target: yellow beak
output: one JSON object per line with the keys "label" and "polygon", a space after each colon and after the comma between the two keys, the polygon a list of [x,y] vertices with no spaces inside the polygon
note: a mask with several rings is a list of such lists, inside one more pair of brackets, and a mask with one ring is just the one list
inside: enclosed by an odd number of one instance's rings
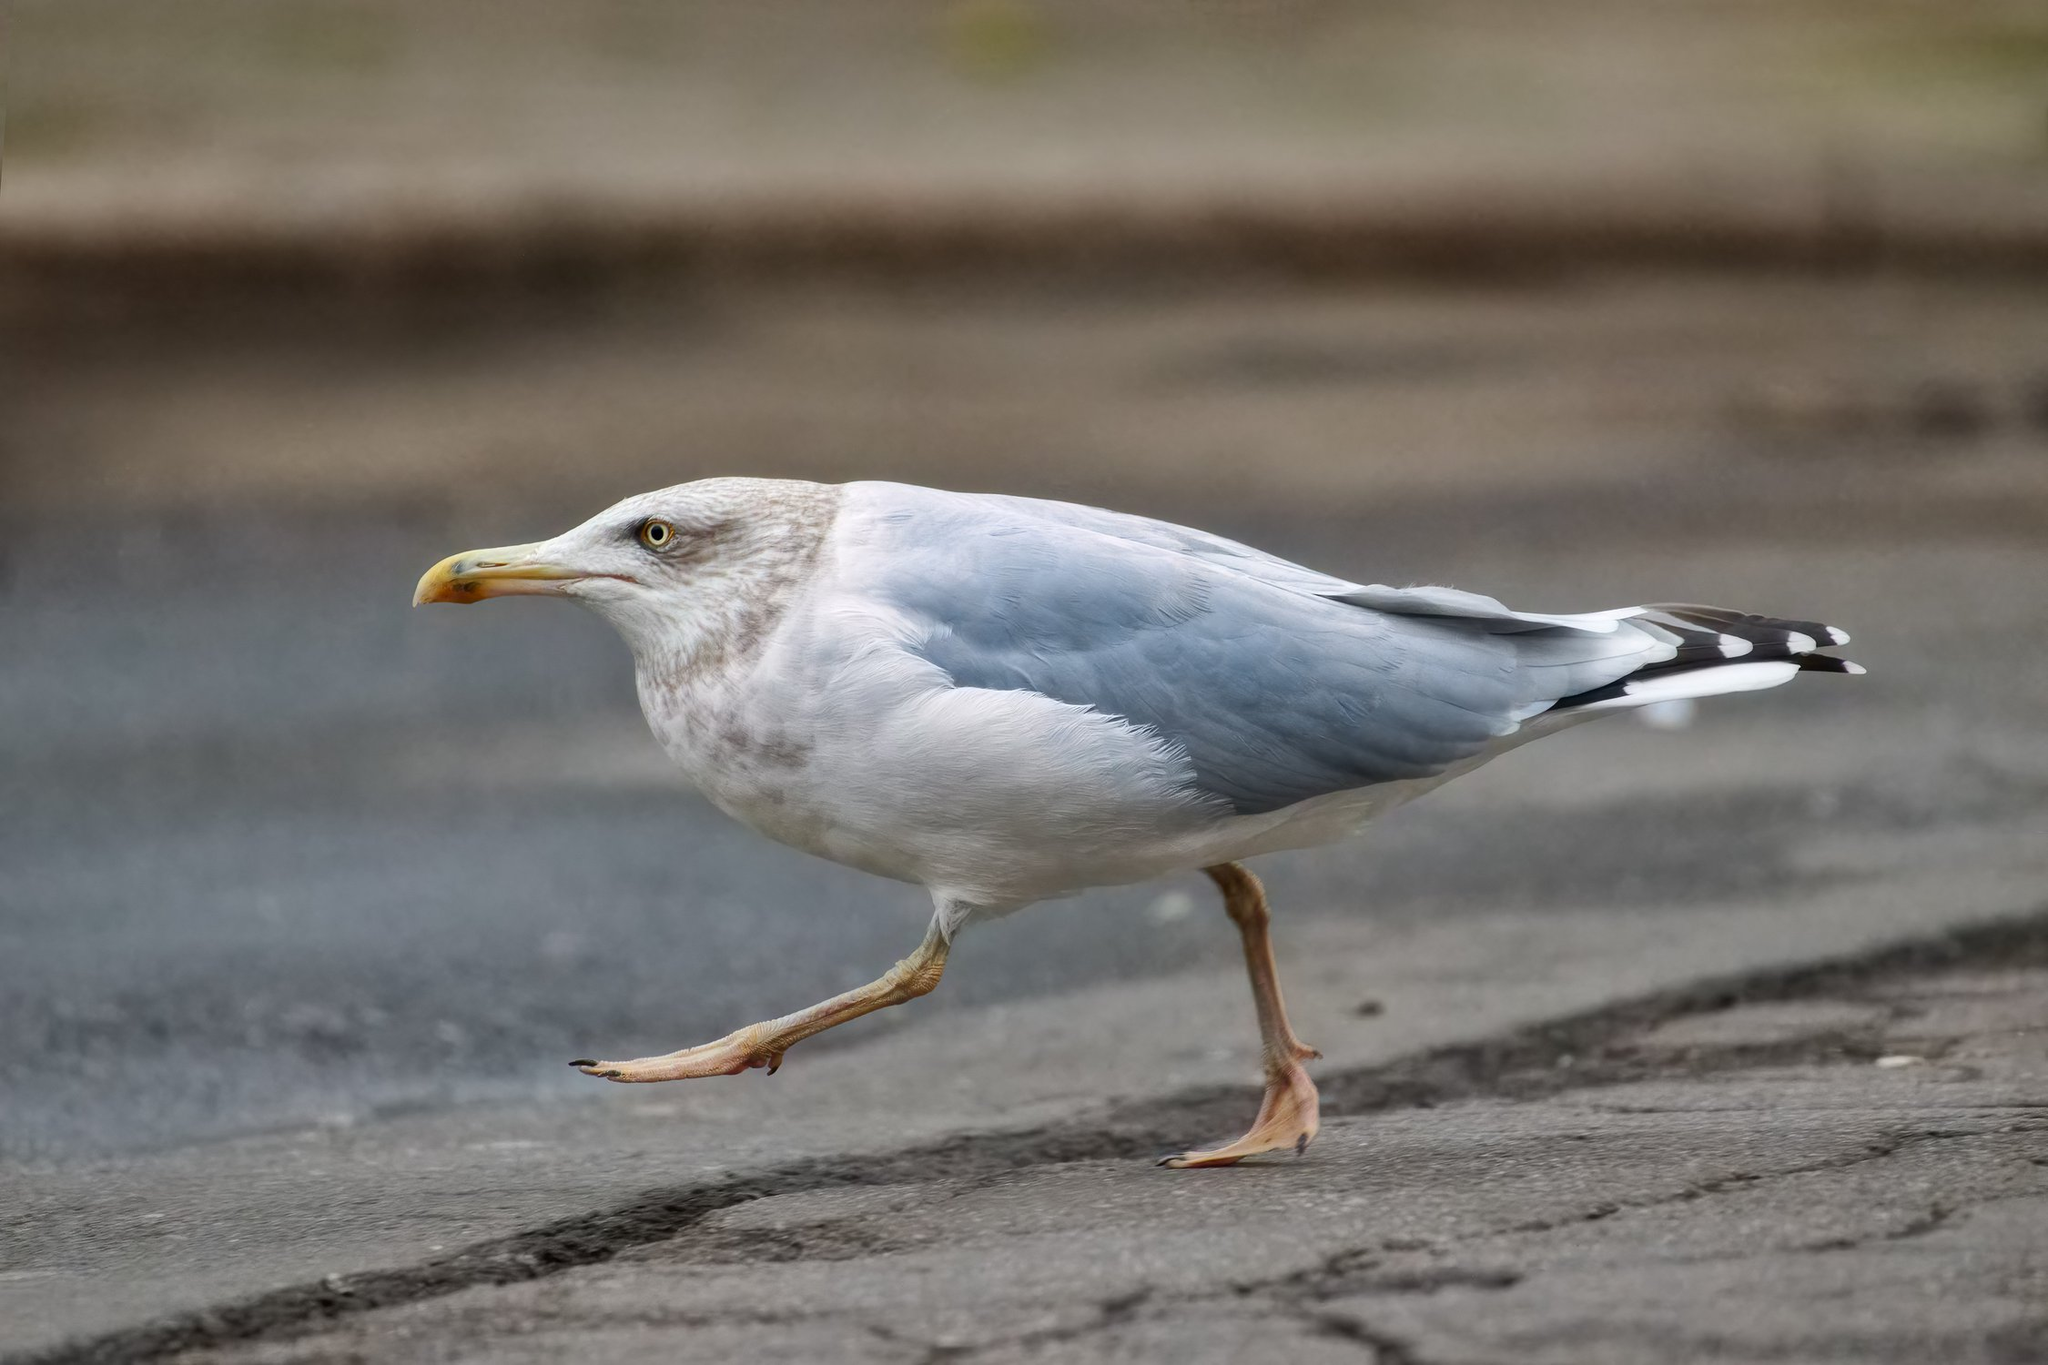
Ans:
{"label": "yellow beak", "polygon": [[538,558],[539,545],[521,545],[469,551],[452,556],[435,565],[419,580],[414,597],[414,606],[435,602],[468,603],[499,596],[552,594],[559,591],[559,584],[586,576]]}

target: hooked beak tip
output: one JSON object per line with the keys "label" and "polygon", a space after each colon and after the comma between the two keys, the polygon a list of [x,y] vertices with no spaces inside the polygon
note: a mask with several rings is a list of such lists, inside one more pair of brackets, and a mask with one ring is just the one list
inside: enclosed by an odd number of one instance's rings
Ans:
{"label": "hooked beak tip", "polygon": [[535,546],[517,546],[471,551],[448,557],[429,569],[419,580],[413,598],[413,606],[435,603],[471,603],[499,596],[559,593],[560,585],[583,575],[537,557]]}

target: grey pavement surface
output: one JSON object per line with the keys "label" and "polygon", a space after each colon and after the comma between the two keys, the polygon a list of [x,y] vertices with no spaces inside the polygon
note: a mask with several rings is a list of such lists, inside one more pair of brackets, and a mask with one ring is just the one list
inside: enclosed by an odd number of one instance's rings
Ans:
{"label": "grey pavement surface", "polygon": [[[1223,1125],[1248,1102],[1236,1087],[1209,1088],[1084,1118],[718,1171],[400,1268],[344,1272],[47,1356],[53,1360],[321,1361],[358,1360],[1009,1360],[1363,1358],[1394,1362],[1716,1360],[2027,1361],[2048,1344],[2042,1231],[2048,1226],[2048,917],[2037,915],[1803,970],[1764,967],[1370,1065],[1325,1067],[1332,1118],[1311,1154],[1187,1180],[1142,1161],[1192,1125]],[[506,1153],[585,1156],[560,1136],[475,1143],[428,1166],[384,1135],[377,1197],[400,1200],[426,1176],[449,1208],[500,1192]],[[301,1180],[365,1154],[300,1151]],[[144,1224],[134,1242],[190,1235]],[[907,1048],[884,1071],[916,1077]],[[451,1156],[469,1175],[448,1191]]]}
{"label": "grey pavement surface", "polygon": [[[557,321],[549,311],[392,339],[370,322],[285,332],[263,318],[159,335],[86,330],[47,338],[1,376],[0,483],[7,515],[0,596],[0,1027],[0,1155],[38,1162],[477,1100],[575,1096],[566,1058],[663,1049],[864,981],[913,942],[926,911],[916,894],[767,845],[679,789],[634,714],[626,651],[598,621],[557,604],[501,603],[467,614],[404,609],[416,573],[448,551],[557,531],[625,492],[714,471],[886,476],[1076,497],[1187,519],[1368,581],[1448,581],[1548,609],[1699,599],[1844,622],[1871,677],[1823,680],[1710,708],[1690,734],[1601,725],[1546,744],[1402,812],[1367,839],[1266,868],[1286,915],[1404,919],[1619,903],[1663,915],[1730,893],[1827,887],[1926,846],[1950,854],[2040,820],[2048,781],[2040,634],[2048,473],[2025,403],[2048,312],[2019,290],[1627,279],[1480,296],[1453,291],[1095,300],[1002,294],[728,296]],[[1052,905],[973,935],[927,1015],[1141,974],[1228,964],[1235,947],[1193,880]],[[1928,375],[1964,410],[1928,427]]]}
{"label": "grey pavement surface", "polygon": [[[913,944],[929,909],[919,893],[795,855],[733,826],[673,783],[633,710],[624,650],[595,622],[556,605],[502,604],[467,614],[407,612],[404,577],[450,543],[444,534],[355,538],[331,554],[306,535],[229,565],[164,568],[146,595],[80,579],[58,531],[18,541],[4,701],[40,723],[5,735],[0,1014],[15,1045],[0,1063],[0,1152],[33,1162],[479,1099],[569,1097],[589,1086],[559,1064],[572,1056],[661,1050],[862,982]],[[2040,703],[1992,661],[2018,653],[2041,612],[2039,551],[1927,553],[1863,564],[1856,583],[1825,549],[1732,573],[1727,558],[1674,570],[1667,555],[1606,548],[1606,582],[1747,581],[1695,595],[1851,622],[1872,680],[1809,679],[1781,694],[1712,707],[1694,732],[1659,735],[1619,724],[1553,741],[1404,813],[1363,842],[1271,862],[1272,892],[1291,919],[1369,913],[1379,922],[1623,902],[1663,916],[1741,892],[1809,893],[1923,851],[1945,854],[1988,840],[1987,876],[2017,832],[2041,830],[2048,754],[2026,715]],[[1231,960],[1235,948],[1195,878],[1044,907],[969,937],[944,992],[918,1014]],[[361,563],[323,587],[294,581],[300,558]],[[1525,587],[1520,600],[1592,606],[1609,597]],[[1943,632],[1966,664],[1918,656]],[[1964,593],[1989,621],[1973,630],[1952,615]],[[1529,582],[1536,567],[1474,581]]]}
{"label": "grey pavement surface", "polygon": [[1831,981],[1792,998],[1618,1030],[1592,1053],[1483,1079],[1471,1099],[1336,1119],[1309,1160],[1184,1183],[1118,1159],[987,1159],[963,1172],[903,1170],[878,1183],[790,1181],[586,1269],[363,1315],[301,1340],[188,1354],[195,1361],[500,1360],[1246,1361],[1584,1362],[1713,1359],[2005,1362],[2041,1359],[2048,1347],[2048,925],[2036,920],[2033,940],[1990,939],[1967,965]]}
{"label": "grey pavement surface", "polygon": [[[554,530],[623,491],[712,469],[895,476],[1080,496],[1189,519],[1363,578],[1447,581],[1558,609],[1689,598],[1841,621],[1870,672],[1711,706],[1684,732],[1608,722],[1523,751],[1403,812],[1354,845],[1267,861],[1289,1000],[1333,1076],[1361,1075],[1720,973],[1742,977],[2037,911],[2048,882],[2048,466],[2026,396],[2041,311],[2016,294],[1723,284],[1571,287],[1484,305],[1463,296],[1033,304],[976,296],[722,303],[670,325],[596,318],[563,341],[537,321],[384,355],[373,328],[271,346],[260,327],[164,352],[59,336],[9,374],[0,707],[0,1183],[0,1349],[41,1348],[211,1308],[189,1335],[104,1338],[105,1359],[255,1334],[260,1351],[453,1352],[470,1328],[433,1329],[491,1282],[579,1264],[562,1239],[629,1261],[545,1277],[506,1319],[603,1336],[569,1301],[740,1243],[683,1236],[710,1186],[813,1163],[816,1190],[775,1189],[754,1217],[838,1183],[900,1185],[966,1172],[959,1202],[1019,1284],[986,1335],[992,1351],[1090,1351],[1088,1317],[1017,1326],[1062,1297],[1022,1248],[1026,1212],[1161,1198],[1206,1227],[1243,1225],[1172,1278],[1148,1263],[1086,1302],[1287,1280],[1354,1328],[1318,1328],[1263,1287],[1251,1308],[1331,1349],[1437,1326],[1358,1310],[1343,1200],[1369,1195],[1376,1225],[1500,1230],[1609,1179],[1543,1138],[1575,1122],[1623,1141],[1607,1202],[1643,1203],[1695,1180],[1821,1163],[1907,1124],[1902,1093],[1937,1073],[1844,1065],[1812,1081],[1842,1098],[1777,1119],[1705,1105],[1696,1125],[1467,1089],[1464,1108],[1375,1113],[1364,1080],[1306,1161],[1196,1185],[1155,1184],[1145,1154],[1224,1134],[1249,1113],[1256,1044],[1231,934],[1196,878],[1048,905],[966,938],[941,993],[802,1048],[779,1076],[667,1088],[604,1087],[568,1072],[569,1056],[679,1046],[866,979],[912,944],[926,912],[915,893],[782,851],[719,820],[666,773],[632,712],[624,651],[596,622],[554,604],[408,613],[412,577],[445,552]],[[871,1347],[944,1358],[962,1328],[908,1279]],[[2020,1201],[1899,1242],[1998,1264]],[[382,1301],[350,1283],[395,1285],[392,1307],[297,1346],[328,1310],[262,1296],[338,1276],[316,1299]],[[820,1299],[818,1320],[704,1320],[704,1343],[758,1329],[763,1353],[846,1327]],[[878,1275],[915,1266],[858,1202],[817,1216],[860,1227],[840,1249]],[[1178,1329],[1141,1300],[1108,1314],[1118,1350],[1175,1355]],[[1477,1281],[1417,1298],[1512,1306],[1535,1351],[1577,1330]],[[1985,1105],[1940,1126],[2003,1122],[2040,1095],[2015,1080]],[[1678,1287],[1644,1278],[1644,1333],[1687,1314]],[[2017,1315],[1974,1337],[1983,1359],[2027,1359]],[[1509,1338],[1479,1335],[1445,1359],[1514,1357]],[[514,402],[573,352],[553,405]],[[598,433],[586,459],[548,464],[583,424]],[[1204,1341],[1266,1328],[1221,1308]],[[1398,1278],[1429,1249],[1372,1245]],[[667,374],[669,403],[617,401]],[[1616,1360],[1648,1339],[1614,1316]],[[1980,1191],[1964,1162],[1943,1201]],[[1308,1252],[1276,1252],[1298,1222]]]}

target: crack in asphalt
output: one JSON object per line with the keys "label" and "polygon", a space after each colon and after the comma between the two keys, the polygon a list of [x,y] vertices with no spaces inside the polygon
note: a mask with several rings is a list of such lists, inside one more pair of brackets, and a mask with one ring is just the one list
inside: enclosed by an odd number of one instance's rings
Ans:
{"label": "crack in asphalt", "polygon": [[[2048,1124],[2027,1123],[1973,1131],[1931,1129],[1899,1131],[1865,1146],[1863,1151],[1762,1173],[1743,1172],[1692,1183],[1671,1195],[1600,1204],[1575,1216],[1530,1222],[1473,1234],[1473,1238],[1528,1233],[1543,1233],[1620,1214],[1653,1210],[1733,1191],[1751,1189],[1777,1180],[1823,1172],[1844,1170],[1894,1156],[1910,1148],[1934,1142],[1991,1137],[2007,1134],[2048,1132]],[[1916,1220],[1905,1228],[1859,1239],[1835,1239],[1801,1248],[1810,1251],[1836,1250],[1931,1232],[1962,1210],[1937,1207],[1929,1218]]]}
{"label": "crack in asphalt", "polygon": [[1347,1313],[1320,1313],[1310,1319],[1311,1325],[1322,1335],[1356,1343],[1372,1352],[1375,1365],[1426,1365],[1412,1344],[1376,1328]]}
{"label": "crack in asphalt", "polygon": [[[1372,1296],[1428,1295],[1450,1289],[1511,1290],[1528,1278],[1523,1272],[1504,1268],[1451,1265],[1382,1271],[1386,1254],[1448,1247],[1512,1234],[1548,1232],[1629,1212],[1647,1211],[1757,1187],[1776,1180],[1820,1172],[1844,1170],[1886,1159],[1923,1144],[2048,1130],[2029,1123],[1979,1131],[1915,1130],[1890,1134],[1853,1152],[1762,1173],[1740,1173],[1691,1183],[1666,1196],[1598,1205],[1565,1217],[1484,1230],[1434,1243],[1400,1238],[1328,1253],[1319,1264],[1262,1280],[1238,1281],[1215,1291],[1163,1292],[1150,1285],[1099,1301],[1090,1319],[969,1342],[921,1340],[879,1325],[865,1325],[869,1333],[919,1352],[919,1365],[954,1365],[1001,1350],[1025,1350],[1084,1339],[1182,1306],[1214,1303],[1223,1294],[1253,1304],[1257,1316],[1294,1319],[1318,1335],[1354,1342],[1375,1352],[1374,1360],[1392,1365],[1428,1365],[1416,1346],[1381,1329],[1356,1312],[1327,1308],[1332,1300]],[[1936,1205],[1904,1225],[1863,1237],[1830,1239],[1794,1249],[1822,1253],[1923,1236],[1949,1224],[1975,1203],[1993,1202],[1994,1196],[1957,1206]],[[755,1321],[760,1314],[698,1315],[689,1320]],[[839,1310],[821,1315],[783,1314],[777,1318],[842,1315]]]}
{"label": "crack in asphalt", "polygon": [[1831,1238],[1800,1248],[1811,1253],[1823,1253],[1850,1250],[1878,1243],[1902,1240],[1923,1236],[1940,1229],[1951,1221],[1960,1210],[1934,1204],[1926,1212],[1900,1227],[1882,1231],[1871,1236]]}
{"label": "crack in asphalt", "polygon": [[947,1365],[993,1350],[1006,1347],[1028,1349],[1060,1342],[1077,1340],[1116,1328],[1137,1318],[1141,1308],[1157,1294],[1150,1286],[1100,1300],[1095,1306],[1095,1318],[1081,1323],[1032,1330],[1012,1336],[970,1345],[936,1344],[929,1346],[920,1365]]}
{"label": "crack in asphalt", "polygon": [[[1251,1093],[1240,1087],[1214,1087],[1117,1108],[1107,1118],[952,1137],[878,1156],[809,1158],[759,1172],[655,1191],[628,1203],[483,1242],[416,1265],[332,1276],[8,1359],[16,1365],[117,1365],[243,1342],[299,1338],[355,1316],[441,1297],[468,1288],[538,1280],[681,1235],[714,1213],[763,1198],[837,1188],[922,1184],[953,1178],[985,1178],[1028,1167],[1153,1157],[1200,1123],[1225,1126]],[[1636,1047],[1627,1040],[1662,1021],[1747,1004],[1827,996],[1847,999],[1892,977],[1988,962],[2004,967],[2048,961],[2048,909],[1816,964],[1773,968],[1676,987],[1471,1043],[1452,1045],[1325,1078],[1326,1114],[1434,1106],[1481,1095],[1522,1101],[1677,1072],[1696,1076],[1791,1061],[1866,1058],[1876,1055],[1876,1034],[1830,1031],[1778,1042],[1674,1050]],[[1505,1231],[1537,1231],[1746,1187],[1761,1179],[1835,1169],[1883,1158],[1915,1143],[1983,1133],[1929,1130],[1897,1135],[1862,1152],[1761,1177],[1742,1173],[1697,1183],[1666,1199],[1596,1206],[1574,1218]],[[1319,1332],[1359,1342],[1393,1365],[1423,1365],[1410,1348],[1351,1315],[1313,1310],[1311,1326]],[[1155,1296],[1151,1290],[1103,1302],[1096,1321],[1061,1332],[1086,1334],[1128,1322]],[[990,1348],[933,1346],[932,1365]],[[1407,1289],[1394,1279],[1381,1292],[1432,1292],[1450,1281]],[[1237,1292],[1268,1297],[1270,1287],[1253,1284]],[[1317,1295],[1303,1292],[1294,1304],[1315,1304]],[[1367,1257],[1392,1247],[1339,1254]]]}

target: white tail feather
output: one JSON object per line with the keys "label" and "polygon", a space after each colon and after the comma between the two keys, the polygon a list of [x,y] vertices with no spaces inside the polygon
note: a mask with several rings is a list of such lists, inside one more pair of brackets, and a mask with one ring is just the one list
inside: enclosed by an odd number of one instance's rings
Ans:
{"label": "white tail feather", "polygon": [[1799,664],[1786,660],[1723,664],[1723,665],[1658,674],[1623,682],[1622,695],[1582,705],[1578,710],[1588,713],[1630,708],[1676,700],[1767,689],[1788,682],[1800,672]]}

